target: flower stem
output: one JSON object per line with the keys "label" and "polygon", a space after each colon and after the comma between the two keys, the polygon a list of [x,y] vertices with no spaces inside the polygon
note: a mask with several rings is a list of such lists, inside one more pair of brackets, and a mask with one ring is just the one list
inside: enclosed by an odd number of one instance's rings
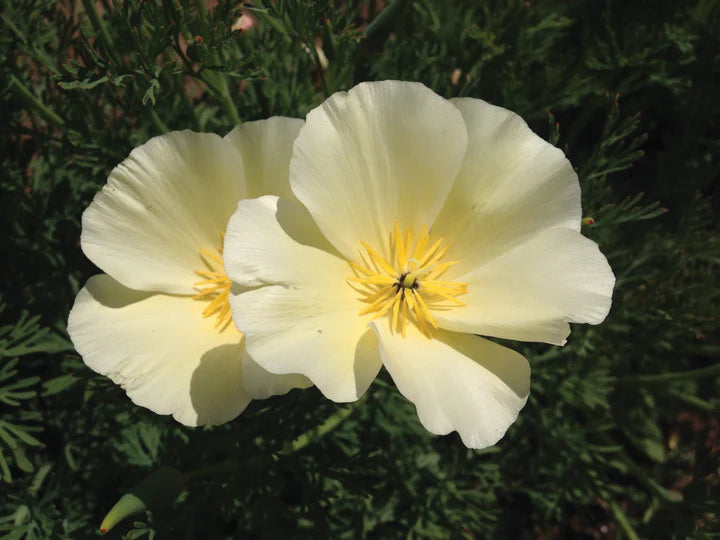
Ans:
{"label": "flower stem", "polygon": [[35,110],[46,120],[57,126],[63,126],[64,122],[63,119],[41,102],[15,75],[10,75],[9,88],[31,108]]}
{"label": "flower stem", "polygon": [[293,39],[284,24],[280,22],[275,18],[268,14],[268,9],[264,4],[264,0],[257,0],[254,3],[256,7],[251,10],[258,15],[261,20],[269,25],[289,42]]}
{"label": "flower stem", "polygon": [[212,85],[208,85],[211,89],[215,91],[215,96],[230,118],[235,125],[241,124],[242,120],[230,94],[229,86],[225,77],[223,74],[218,74],[217,78],[219,83],[217,88]]}
{"label": "flower stem", "polygon": [[[201,78],[212,92],[233,123],[238,126],[242,121],[240,115],[233,101],[227,79],[224,73],[218,72],[213,72],[207,74]],[[207,37],[210,33],[210,29],[207,23],[207,12],[205,0],[196,0],[196,6],[202,30]],[[224,59],[220,57],[220,53],[212,52],[210,55],[214,65],[219,66],[223,64]]]}
{"label": "flower stem", "polygon": [[380,40],[389,35],[402,12],[411,2],[404,0],[395,0],[383,9],[367,27],[365,31],[366,41],[373,42]]}
{"label": "flower stem", "polygon": [[150,116],[152,121],[156,127],[160,134],[166,134],[169,130],[162,120],[160,118],[158,114],[154,108],[150,108]]}
{"label": "flower stem", "polygon": [[674,372],[652,375],[642,375],[618,378],[616,382],[624,384],[661,384],[667,382],[692,379],[720,374],[720,362],[706,367],[682,372]]}
{"label": "flower stem", "polygon": [[342,408],[328,418],[320,425],[304,433],[286,446],[279,454],[286,455],[291,454],[304,448],[313,442],[319,440],[334,429],[346,418],[352,414],[361,401],[357,401],[344,408]]}
{"label": "flower stem", "polygon": [[[319,425],[302,434],[287,445],[277,454],[272,457],[277,461],[280,456],[288,455],[301,450],[313,443],[318,441],[339,426],[342,421],[351,415],[362,401],[360,400],[340,409]],[[250,469],[258,464],[262,460],[259,455],[242,462],[229,462],[212,465],[189,471],[183,474],[185,482],[187,482],[208,476],[227,475]]]}
{"label": "flower stem", "polygon": [[528,357],[532,362],[533,364],[553,359],[559,357],[563,353],[563,349],[559,347],[552,347],[552,348],[541,354],[533,357],[528,355]]}
{"label": "flower stem", "polygon": [[669,394],[674,397],[699,410],[710,413],[714,413],[720,410],[719,406],[711,402],[702,399],[694,395],[680,392],[671,391]]}
{"label": "flower stem", "polygon": [[626,515],[621,508],[615,501],[610,501],[610,507],[613,517],[625,535],[630,540],[639,540],[639,537],[630,523]]}
{"label": "flower stem", "polygon": [[202,131],[202,126],[196,108],[191,101],[185,87],[183,75],[177,74],[174,78],[174,80],[176,91],[180,96],[183,102],[185,110],[189,111],[192,116],[193,128],[196,131]]}
{"label": "flower stem", "polygon": [[82,0],[85,11],[93,27],[98,34],[107,52],[118,66],[122,64],[116,50],[111,36],[101,18],[96,11],[94,3],[90,0]]}

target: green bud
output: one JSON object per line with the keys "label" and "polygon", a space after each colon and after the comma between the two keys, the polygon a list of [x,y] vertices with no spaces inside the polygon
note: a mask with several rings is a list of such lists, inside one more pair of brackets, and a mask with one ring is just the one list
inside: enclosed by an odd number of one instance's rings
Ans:
{"label": "green bud", "polygon": [[184,480],[182,474],[172,467],[164,467],[146,477],[143,481],[120,498],[104,518],[100,526],[100,532],[106,533],[122,520],[127,517],[141,512],[147,508],[154,509],[167,507],[173,504],[184,487]]}

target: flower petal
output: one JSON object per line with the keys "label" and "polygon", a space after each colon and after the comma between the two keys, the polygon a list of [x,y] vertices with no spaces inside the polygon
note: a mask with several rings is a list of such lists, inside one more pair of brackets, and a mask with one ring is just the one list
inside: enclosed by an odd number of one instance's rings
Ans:
{"label": "flower petal", "polygon": [[254,360],[271,373],[302,373],[328,398],[338,402],[355,401],[363,395],[377,375],[381,365],[374,336],[355,311],[340,310],[322,288],[305,286],[301,289],[272,285],[231,297],[234,323],[245,332],[245,346]]}
{"label": "flower petal", "polygon": [[237,209],[228,223],[225,241],[224,262],[227,275],[235,282],[244,286],[255,286],[264,284],[291,283],[322,280],[324,275],[336,275],[341,287],[351,290],[344,280],[351,275],[349,264],[334,255],[335,251],[318,229],[307,210],[296,199],[281,199],[270,195],[254,199],[246,199],[239,202]]}
{"label": "flower petal", "polygon": [[478,99],[459,98],[451,100],[463,115],[469,135],[466,155],[456,182],[432,230],[434,235],[445,238],[449,247],[447,258],[460,261],[453,271],[459,275],[486,262],[501,253],[524,241],[529,236],[550,228],[566,228],[579,231],[581,215],[580,188],[577,176],[563,152],[535,134],[518,114]]}
{"label": "flower petal", "polygon": [[290,168],[290,182],[294,193],[309,210],[320,229],[335,247],[350,260],[355,260],[362,241],[370,243],[377,249],[387,249],[394,222],[398,222],[402,229],[412,228],[416,231],[433,222],[450,190],[463,158],[467,135],[462,117],[456,107],[421,84],[395,81],[361,83],[349,91],[336,93],[308,114],[307,121],[296,141]]}
{"label": "flower petal", "polygon": [[349,308],[346,302],[333,296],[333,292],[346,293],[331,286],[305,283],[299,288],[279,286],[267,286],[230,297],[234,322],[245,333],[247,350],[254,360],[269,372],[277,374],[299,373],[309,378],[327,398],[337,402],[355,401],[361,397],[376,376],[381,366],[374,335],[357,313],[356,307]]}
{"label": "flower petal", "polygon": [[615,279],[611,269],[596,243],[569,229],[550,229],[531,238],[459,279],[468,283],[468,293],[460,298],[467,306],[432,312],[440,327],[450,330],[525,341],[540,341],[563,346],[569,333],[568,322],[599,324],[609,312]]}
{"label": "flower petal", "polygon": [[431,433],[442,435],[457,430],[465,445],[472,448],[483,448],[495,444],[505,433],[527,401],[530,387],[530,369],[527,361],[522,355],[488,340],[472,335],[438,331],[429,340],[413,327],[408,329],[407,338],[391,331],[388,325],[384,321],[371,323],[379,339],[381,357],[400,392],[415,405],[421,423]]}
{"label": "flower petal", "polygon": [[228,220],[245,191],[242,158],[233,145],[215,135],[182,131],[156,137],[131,152],[130,156],[112,171],[106,184],[83,214],[81,243],[84,252],[95,264],[124,285],[135,289],[182,294],[194,294],[193,285],[198,279],[193,271],[204,268],[199,249],[217,249]]}
{"label": "flower petal", "polygon": [[246,352],[243,357],[243,379],[246,391],[254,399],[264,399],[278,395],[282,395],[295,388],[307,388],[313,385],[311,381],[302,375],[292,374],[278,375],[270,373],[251,358]]}
{"label": "flower petal", "polygon": [[325,242],[306,209],[296,201],[267,196],[256,199],[241,201],[229,224],[225,245],[225,265],[229,278],[244,286],[276,284],[244,292],[233,291],[230,299],[235,325],[245,333],[247,351],[257,363],[273,374],[298,373],[307,376],[328,398],[339,402],[356,400],[362,395],[377,374],[381,364],[376,347],[371,347],[374,336],[358,313],[361,307],[355,291],[345,280],[352,275],[350,265],[340,258],[317,247],[317,243]]}
{"label": "flower petal", "polygon": [[77,350],[91,369],[110,378],[125,389],[132,401],[159,414],[172,414],[177,421],[190,426],[225,423],[239,415],[251,400],[243,386],[242,371],[242,335],[230,326],[220,333],[214,328],[215,318],[203,318],[201,312],[205,303],[187,297],[139,292],[125,287],[106,274],[92,277],[78,295],[69,317],[68,331]]}
{"label": "flower petal", "polygon": [[274,195],[284,198],[294,198],[289,183],[289,165],[294,142],[305,121],[300,119],[285,117],[272,117],[264,120],[242,123],[226,135],[225,139],[231,142],[242,156],[247,187],[247,198],[253,198],[265,195]]}

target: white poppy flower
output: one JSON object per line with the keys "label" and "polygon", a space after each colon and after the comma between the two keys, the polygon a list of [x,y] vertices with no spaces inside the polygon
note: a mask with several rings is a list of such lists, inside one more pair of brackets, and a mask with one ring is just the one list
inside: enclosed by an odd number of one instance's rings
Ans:
{"label": "white poppy flower", "polygon": [[289,197],[288,170],[293,142],[304,122],[300,120],[280,117],[240,125],[225,137],[182,131],[156,137],[131,152],[130,156],[111,172],[108,181],[83,214],[81,243],[84,253],[106,273],[92,277],[78,295],[68,321],[68,333],[87,366],[121,385],[134,402],[160,414],[172,414],[177,421],[189,426],[224,423],[240,414],[252,398],[262,398],[311,384],[301,375],[272,375],[259,366],[245,352],[242,334],[232,325],[228,301],[232,282],[226,277],[222,259],[223,239],[228,221],[240,199],[268,194]]}
{"label": "white poppy flower", "polygon": [[570,331],[568,321],[599,324],[608,314],[615,277],[596,244],[580,234],[580,190],[577,176],[562,152],[534,134],[517,114],[476,99],[443,99],[419,83],[387,81],[361,84],[346,93],[337,93],[311,112],[296,141],[290,166],[290,183],[297,200],[268,197],[241,201],[228,226],[224,259],[230,278],[257,289],[230,296],[235,324],[245,332],[247,349],[259,364],[272,373],[303,373],[329,398],[338,402],[358,400],[384,364],[402,394],[415,404],[421,423],[435,435],[458,431],[467,447],[482,448],[498,442],[528,398],[530,370],[524,356],[474,334],[563,345]]}

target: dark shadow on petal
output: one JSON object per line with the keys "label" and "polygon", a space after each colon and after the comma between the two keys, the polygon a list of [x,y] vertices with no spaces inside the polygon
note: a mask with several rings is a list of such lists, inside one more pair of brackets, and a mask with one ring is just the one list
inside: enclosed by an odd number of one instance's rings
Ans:
{"label": "dark shadow on petal", "polygon": [[259,286],[244,286],[232,281],[230,294],[233,296],[236,296],[245,292],[259,288]]}
{"label": "dark shadow on petal", "polygon": [[366,332],[361,336],[357,343],[355,351],[355,359],[353,367],[357,396],[361,397],[376,377],[382,365],[378,345],[378,341],[374,332],[368,328]]}
{"label": "dark shadow on petal", "polygon": [[209,350],[203,354],[197,367],[192,374],[190,386],[190,396],[192,405],[198,416],[197,425],[216,425],[232,420],[243,411],[250,401],[242,382],[242,358],[243,346],[239,343],[222,345]]}
{"label": "dark shadow on petal", "polygon": [[279,198],[277,202],[277,206],[275,215],[279,225],[288,236],[300,244],[316,248],[336,256],[342,257],[325,237],[317,226],[309,211],[298,201]]}
{"label": "dark shadow on petal", "polygon": [[86,289],[95,300],[104,306],[111,308],[121,308],[145,299],[156,293],[143,291],[139,291],[126,287],[105,273],[90,277],[85,286]]}

